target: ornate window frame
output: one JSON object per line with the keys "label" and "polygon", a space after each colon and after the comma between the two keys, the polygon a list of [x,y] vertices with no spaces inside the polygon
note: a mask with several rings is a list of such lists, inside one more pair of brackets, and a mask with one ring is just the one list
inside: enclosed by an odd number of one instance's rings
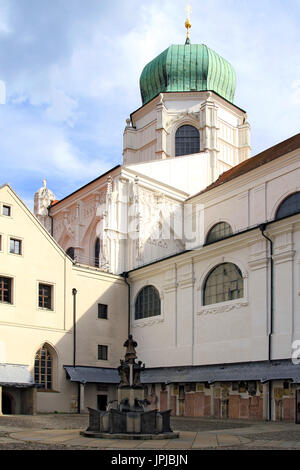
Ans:
{"label": "ornate window frame", "polygon": [[[196,314],[200,316],[214,314],[222,313],[230,311],[244,307],[249,305],[249,274],[242,262],[234,257],[226,257],[228,256],[216,259],[215,262],[211,263],[202,275],[200,279],[196,285],[197,299],[196,307]],[[244,294],[242,298],[221,302],[209,305],[203,305],[203,298],[205,282],[209,274],[214,268],[223,263],[231,263],[236,265],[240,270],[242,274]]]}
{"label": "ornate window frame", "polygon": [[[148,281],[140,287],[136,293],[131,303],[131,320],[134,327],[139,327],[150,326],[164,322],[165,319],[164,314],[164,301],[163,303],[164,297],[163,292],[159,286],[156,283]],[[160,300],[160,315],[153,316],[145,318],[139,319],[135,319],[135,308],[136,300],[139,294],[143,288],[148,286],[153,286],[158,292]]]}
{"label": "ornate window frame", "polygon": [[[202,138],[200,124],[199,120],[194,113],[186,113],[182,116],[176,118],[170,122],[168,129],[169,139],[170,156],[176,158],[180,158],[180,156],[176,157],[175,148],[175,138],[177,130],[184,125],[189,125],[194,127],[198,130],[200,142],[199,147],[199,154],[201,151],[201,144]],[[187,155],[182,155],[183,158]]]}

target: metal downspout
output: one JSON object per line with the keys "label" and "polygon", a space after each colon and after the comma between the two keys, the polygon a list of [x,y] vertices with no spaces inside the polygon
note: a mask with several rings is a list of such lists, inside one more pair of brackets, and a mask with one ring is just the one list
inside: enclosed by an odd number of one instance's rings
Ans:
{"label": "metal downspout", "polygon": [[[270,362],[272,358],[272,343],[273,325],[274,303],[274,274],[273,251],[273,241],[264,233],[267,227],[267,223],[265,223],[258,226],[264,238],[269,242],[270,246],[270,291],[271,289],[270,296],[270,325],[268,339],[268,361]],[[269,421],[272,421],[272,380],[269,380]]]}
{"label": "metal downspout", "polygon": [[130,284],[127,280],[128,276],[128,272],[124,272],[122,276],[124,277],[124,280],[128,287],[128,338],[131,333],[130,331],[131,329],[130,313],[131,299],[131,288]]}
{"label": "metal downspout", "polygon": [[[76,365],[76,301],[77,289],[73,287],[72,291],[73,299],[73,366],[75,369]],[[80,413],[80,382],[77,383],[78,387],[78,392],[77,409],[77,413],[81,414]]]}

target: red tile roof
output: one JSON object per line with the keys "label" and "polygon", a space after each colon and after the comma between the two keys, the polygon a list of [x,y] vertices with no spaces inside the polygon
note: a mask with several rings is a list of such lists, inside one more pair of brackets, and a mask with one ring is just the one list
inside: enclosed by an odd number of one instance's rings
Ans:
{"label": "red tile roof", "polygon": [[300,148],[300,133],[292,137],[244,161],[227,171],[221,174],[217,180],[203,190],[189,198],[190,199],[206,192],[229,181],[261,166],[293,151]]}

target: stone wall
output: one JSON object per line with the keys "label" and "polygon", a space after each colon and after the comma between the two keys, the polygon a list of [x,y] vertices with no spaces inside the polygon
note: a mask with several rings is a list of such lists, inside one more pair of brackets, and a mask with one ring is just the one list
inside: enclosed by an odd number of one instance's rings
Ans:
{"label": "stone wall", "polygon": [[[247,382],[219,383],[209,386],[206,384],[181,384],[180,387],[176,384],[169,386],[167,390],[161,390],[159,394],[159,403],[157,403],[161,411],[171,408],[171,416],[201,417],[211,417],[225,419],[242,419],[256,421],[260,421],[268,419],[267,413],[268,407],[267,385],[263,386],[260,382],[253,382]],[[273,398],[272,402],[273,418],[277,421],[287,421],[294,422],[296,409],[295,392],[297,385],[285,382],[278,382],[273,387]]]}

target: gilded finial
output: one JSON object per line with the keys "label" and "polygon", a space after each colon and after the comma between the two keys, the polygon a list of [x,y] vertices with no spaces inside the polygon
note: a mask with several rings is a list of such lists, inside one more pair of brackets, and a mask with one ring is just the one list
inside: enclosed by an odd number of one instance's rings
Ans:
{"label": "gilded finial", "polygon": [[188,4],[186,7],[187,14],[187,18],[185,24],[186,30],[187,28],[187,36],[185,45],[186,44],[190,44],[189,34],[189,30],[191,27],[192,26],[190,22],[190,16],[192,9],[191,11],[191,6]]}

